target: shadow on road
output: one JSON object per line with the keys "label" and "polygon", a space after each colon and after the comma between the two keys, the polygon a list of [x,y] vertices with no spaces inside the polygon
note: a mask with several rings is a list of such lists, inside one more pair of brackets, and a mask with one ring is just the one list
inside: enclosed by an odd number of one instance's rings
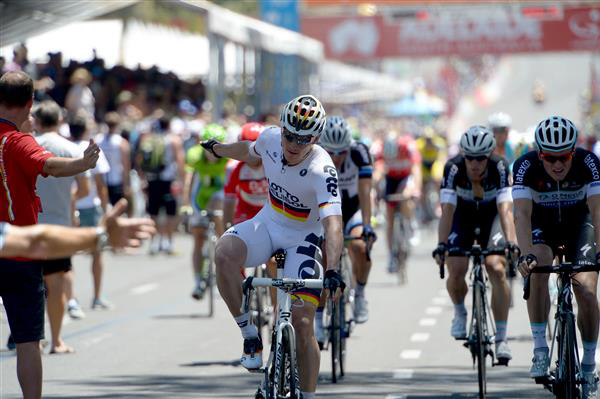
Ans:
{"label": "shadow on road", "polygon": [[177,320],[200,319],[209,319],[213,317],[207,314],[193,313],[189,314],[174,314],[160,315],[156,315],[152,317],[153,319],[162,320]]}
{"label": "shadow on road", "polygon": [[[101,377],[97,379],[79,382],[75,384],[66,380],[52,382],[64,384],[66,393],[77,385],[79,393],[83,385],[89,394],[64,395],[46,395],[47,398],[130,398],[252,398],[262,376],[241,372],[237,373],[214,375],[130,375]],[[340,384],[329,384],[329,374],[322,371],[318,391],[319,397],[353,399],[375,398],[404,399],[416,398],[423,399],[448,399],[473,398],[477,396],[477,373],[469,367],[450,365],[446,367],[426,367],[413,369],[413,377],[406,379],[394,379],[391,372],[348,373]],[[495,369],[488,370],[488,398],[516,399],[551,398],[550,394],[527,378],[527,370],[523,368]],[[234,362],[201,362],[183,365],[187,367],[218,365],[228,365],[235,366]]]}

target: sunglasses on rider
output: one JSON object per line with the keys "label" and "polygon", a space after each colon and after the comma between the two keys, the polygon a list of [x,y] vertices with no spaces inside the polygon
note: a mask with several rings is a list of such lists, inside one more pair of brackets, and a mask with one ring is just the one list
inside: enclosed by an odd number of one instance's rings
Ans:
{"label": "sunglasses on rider", "polygon": [[571,152],[561,155],[551,155],[543,153],[540,152],[540,157],[545,161],[551,164],[553,164],[559,161],[562,163],[565,163],[569,161],[573,158],[573,152]]}
{"label": "sunglasses on rider", "polygon": [[481,162],[487,159],[488,159],[488,157],[484,155],[477,156],[465,155],[465,159],[469,161],[476,161]]}
{"label": "sunglasses on rider", "polygon": [[306,145],[310,143],[314,136],[310,135],[299,135],[291,132],[284,128],[283,127],[282,134],[283,136],[287,141],[291,143],[295,142],[299,145]]}
{"label": "sunglasses on rider", "polygon": [[344,155],[349,151],[347,150],[333,151],[327,150],[328,154],[332,157],[335,156],[339,156]]}

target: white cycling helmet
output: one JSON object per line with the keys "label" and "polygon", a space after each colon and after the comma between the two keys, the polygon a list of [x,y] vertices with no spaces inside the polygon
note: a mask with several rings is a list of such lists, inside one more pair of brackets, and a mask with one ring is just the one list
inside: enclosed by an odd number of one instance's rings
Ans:
{"label": "white cycling helmet", "polygon": [[541,121],[537,126],[535,130],[535,141],[540,152],[561,153],[574,148],[577,140],[578,132],[574,124],[568,119],[558,116],[551,116]]}
{"label": "white cycling helmet", "polygon": [[352,139],[350,131],[346,122],[341,116],[331,116],[327,118],[324,132],[320,137],[319,144],[327,150],[333,150],[337,151],[346,149],[350,147]]}
{"label": "white cycling helmet", "polygon": [[512,123],[512,118],[508,114],[501,112],[491,114],[488,119],[488,124],[490,129],[503,128],[509,129]]}
{"label": "white cycling helmet", "polygon": [[462,136],[460,140],[460,147],[463,155],[472,156],[490,156],[496,146],[496,142],[492,132],[485,126],[476,125],[469,128]]}
{"label": "white cycling helmet", "polygon": [[318,99],[311,95],[303,95],[294,99],[284,106],[281,112],[280,119],[281,126],[293,133],[300,135],[312,135],[317,136],[321,134],[326,122],[326,114],[322,105]]}

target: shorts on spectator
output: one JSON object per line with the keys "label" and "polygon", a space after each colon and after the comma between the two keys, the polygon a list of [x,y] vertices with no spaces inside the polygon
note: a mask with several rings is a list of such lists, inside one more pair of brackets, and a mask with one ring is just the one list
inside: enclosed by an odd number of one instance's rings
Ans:
{"label": "shorts on spectator", "polygon": [[124,191],[123,186],[124,185],[121,184],[117,185],[107,185],[107,186],[109,201],[112,205],[114,205],[122,198],[124,198]]}
{"label": "shorts on spectator", "polygon": [[92,207],[90,208],[78,209],[79,217],[80,227],[96,227],[100,220],[102,213],[101,207]]}
{"label": "shorts on spectator", "polygon": [[71,258],[60,258],[62,259],[44,260],[34,261],[42,264],[43,275],[45,276],[56,273],[61,272],[69,272],[72,268]]}
{"label": "shorts on spectator", "polygon": [[148,212],[151,216],[158,216],[161,208],[164,208],[167,215],[170,216],[176,216],[177,212],[177,203],[175,198],[171,192],[172,181],[155,180],[148,182],[148,204],[147,208]]}
{"label": "shorts on spectator", "polygon": [[36,261],[17,261],[6,259],[0,259],[0,292],[7,315],[12,337],[17,344],[38,341],[44,338],[44,325],[45,291],[42,273],[42,265]]}

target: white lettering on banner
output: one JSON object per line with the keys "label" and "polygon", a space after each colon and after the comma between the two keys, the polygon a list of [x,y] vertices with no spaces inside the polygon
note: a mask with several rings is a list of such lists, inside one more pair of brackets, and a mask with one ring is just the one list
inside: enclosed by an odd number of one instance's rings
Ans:
{"label": "white lettering on banner", "polygon": [[600,10],[596,9],[592,9],[583,11],[571,16],[568,22],[569,28],[575,35],[584,39],[590,39],[595,40],[600,39]]}
{"label": "white lettering on banner", "polygon": [[523,39],[535,41],[542,39],[542,31],[540,22],[536,20],[523,18],[517,15],[510,17],[503,15],[485,17],[476,17],[467,15],[460,19],[439,18],[432,21],[419,21],[415,20],[403,21],[399,28],[398,35],[400,41],[412,41],[429,43],[440,42],[469,41],[475,42],[484,41],[514,40]]}
{"label": "white lettering on banner", "polygon": [[361,22],[353,19],[349,19],[340,23],[329,31],[328,38],[329,44],[334,54],[343,54],[351,50],[353,50],[364,56],[372,55],[376,50],[379,39],[379,35],[378,28],[373,20],[365,20]]}
{"label": "white lettering on banner", "polygon": [[519,167],[516,174],[514,184],[523,183],[524,175],[529,167],[531,166],[531,162],[528,160],[524,160]]}
{"label": "white lettering on banner", "polygon": [[589,169],[592,174],[593,180],[600,180],[600,175],[592,155],[588,154],[584,159],[584,162]]}

